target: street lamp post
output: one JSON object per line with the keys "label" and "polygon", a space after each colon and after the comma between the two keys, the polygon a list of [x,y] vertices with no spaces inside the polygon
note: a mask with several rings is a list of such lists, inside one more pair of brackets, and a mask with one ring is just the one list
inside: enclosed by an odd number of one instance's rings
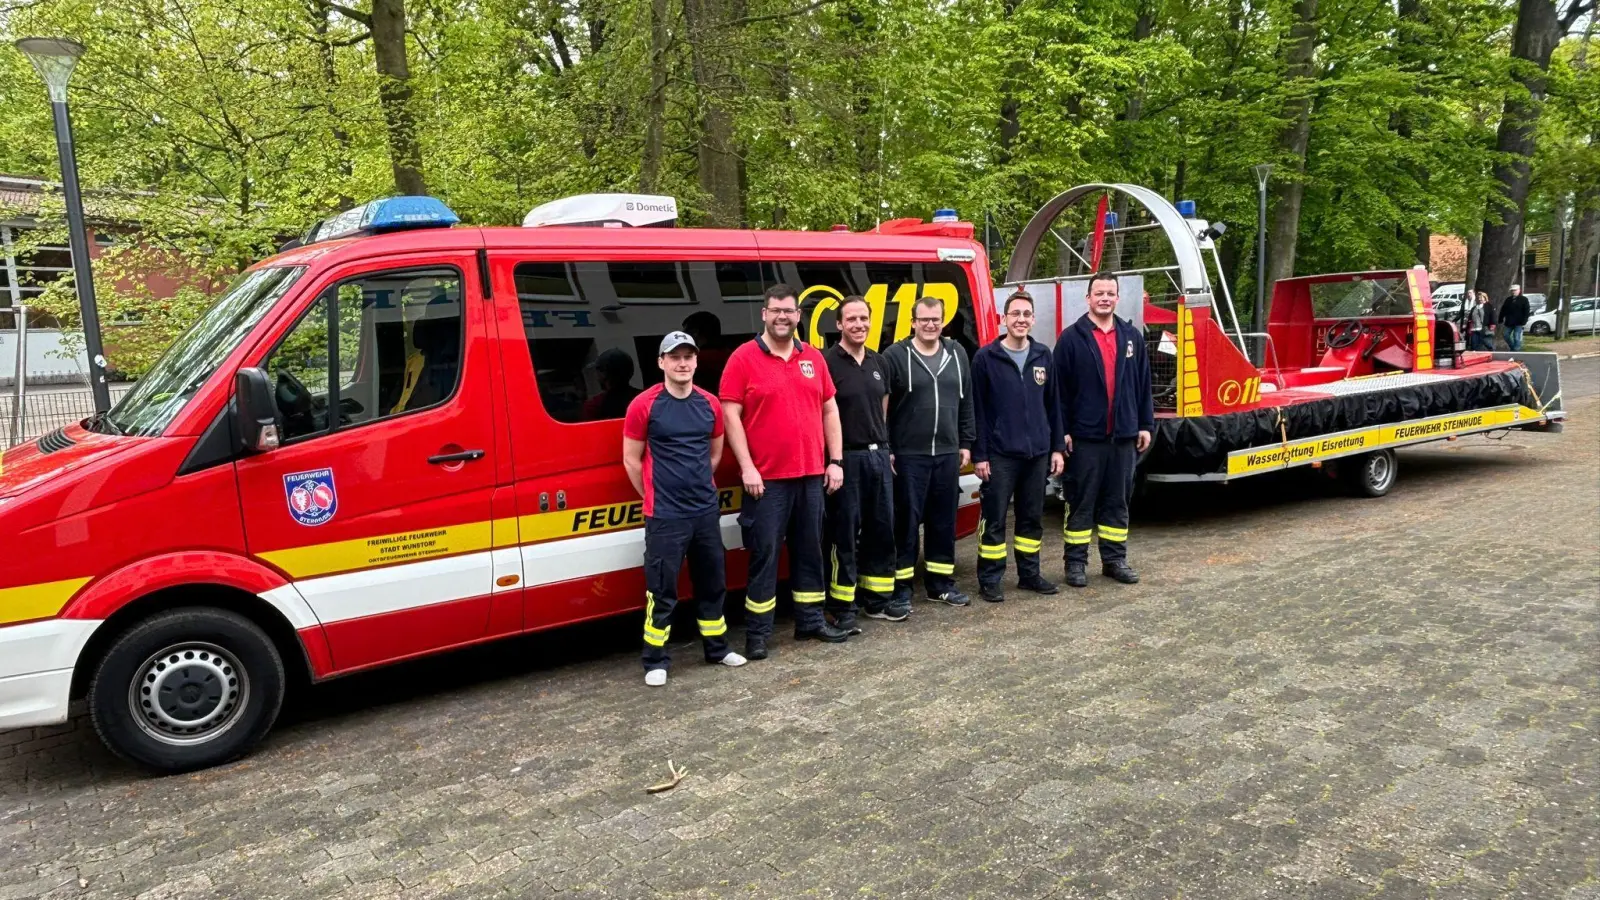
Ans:
{"label": "street lamp post", "polygon": [[69,230],[69,246],[73,261],[75,285],[81,308],[90,381],[96,412],[103,413],[110,409],[109,388],[107,384],[99,321],[67,99],[67,85],[76,62],[85,50],[82,45],[70,39],[32,37],[16,41],[16,48],[26,56],[48,88],[52,108]]}
{"label": "street lamp post", "polygon": [[[1259,333],[1266,331],[1264,320],[1267,234],[1267,185],[1272,166],[1266,162],[1253,167],[1258,186],[1258,230],[1256,296],[1252,319],[1252,331]],[[1257,365],[1261,364],[1264,353],[1264,348],[1255,354],[1258,358],[1254,361]]]}

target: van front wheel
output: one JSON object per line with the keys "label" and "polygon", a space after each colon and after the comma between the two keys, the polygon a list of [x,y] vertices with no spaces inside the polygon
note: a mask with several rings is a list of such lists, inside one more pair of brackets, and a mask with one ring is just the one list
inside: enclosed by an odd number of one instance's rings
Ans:
{"label": "van front wheel", "polygon": [[164,612],[135,625],[115,639],[95,670],[88,696],[91,719],[101,739],[120,757],[160,771],[177,772],[213,766],[244,754],[272,727],[282,705],[286,678],[280,654],[268,635],[255,623],[236,613],[216,608],[186,608]]}

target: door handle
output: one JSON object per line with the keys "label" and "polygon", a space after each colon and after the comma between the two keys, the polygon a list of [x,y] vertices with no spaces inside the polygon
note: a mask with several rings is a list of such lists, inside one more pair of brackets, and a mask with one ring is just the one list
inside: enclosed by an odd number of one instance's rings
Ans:
{"label": "door handle", "polygon": [[427,463],[437,465],[475,461],[485,456],[485,451],[478,449],[428,456]]}

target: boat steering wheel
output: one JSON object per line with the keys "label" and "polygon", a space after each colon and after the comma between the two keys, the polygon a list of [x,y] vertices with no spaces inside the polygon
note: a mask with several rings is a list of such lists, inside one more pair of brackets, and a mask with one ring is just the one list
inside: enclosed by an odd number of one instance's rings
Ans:
{"label": "boat steering wheel", "polygon": [[1365,327],[1361,321],[1352,319],[1343,321],[1329,330],[1326,340],[1327,349],[1343,349],[1356,343],[1365,332]]}

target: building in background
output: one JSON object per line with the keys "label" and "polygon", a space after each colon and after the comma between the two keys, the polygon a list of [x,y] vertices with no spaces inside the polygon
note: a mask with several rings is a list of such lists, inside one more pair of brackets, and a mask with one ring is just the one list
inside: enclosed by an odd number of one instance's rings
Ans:
{"label": "building in background", "polygon": [[[9,311],[19,304],[28,306],[27,370],[29,384],[84,383],[87,364],[80,347],[74,354],[58,320],[35,307],[34,300],[52,282],[73,272],[72,253],[66,242],[37,244],[40,216],[52,195],[59,195],[60,183],[34,178],[0,174],[0,385],[11,386],[16,368],[16,316]],[[134,239],[138,231],[121,204],[87,193],[84,199],[90,259],[97,259],[116,242]],[[199,280],[197,274],[181,267],[143,272],[138,278],[154,298],[170,297],[181,288]],[[137,327],[137,322],[109,320],[101,323],[107,355],[114,360],[118,328]]]}

